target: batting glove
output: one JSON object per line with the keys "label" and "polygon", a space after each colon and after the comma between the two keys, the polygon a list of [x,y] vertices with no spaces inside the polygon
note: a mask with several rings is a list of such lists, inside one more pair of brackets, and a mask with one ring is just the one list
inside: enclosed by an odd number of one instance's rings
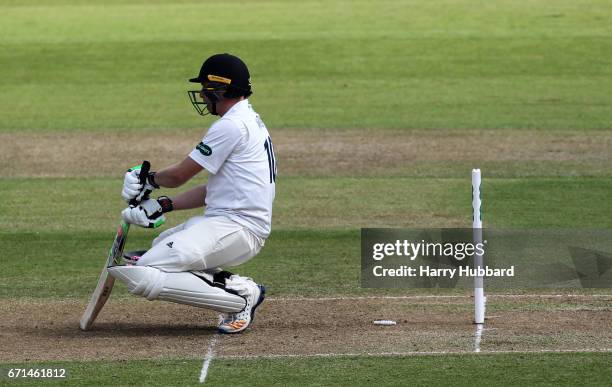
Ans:
{"label": "batting glove", "polygon": [[147,177],[146,182],[144,185],[140,183],[140,174],[141,164],[127,170],[124,179],[124,184],[122,192],[122,196],[125,201],[129,203],[131,200],[135,199],[139,202],[155,189],[160,188],[154,181],[155,172],[150,172]]}
{"label": "batting glove", "polygon": [[142,202],[137,206],[130,206],[122,211],[122,217],[124,221],[130,224],[134,224],[146,228],[156,228],[162,226],[165,222],[164,212],[172,211],[173,207],[172,201],[168,197],[162,196],[156,200],[154,199],[148,199]]}

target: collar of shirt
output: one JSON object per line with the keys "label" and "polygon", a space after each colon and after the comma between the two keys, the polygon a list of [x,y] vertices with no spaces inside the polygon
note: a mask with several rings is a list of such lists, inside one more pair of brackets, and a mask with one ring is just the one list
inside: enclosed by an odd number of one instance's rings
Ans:
{"label": "collar of shirt", "polygon": [[225,113],[224,117],[231,114],[239,113],[239,112],[245,110],[243,109],[248,109],[249,105],[248,99],[243,99],[245,100],[240,101],[235,104]]}

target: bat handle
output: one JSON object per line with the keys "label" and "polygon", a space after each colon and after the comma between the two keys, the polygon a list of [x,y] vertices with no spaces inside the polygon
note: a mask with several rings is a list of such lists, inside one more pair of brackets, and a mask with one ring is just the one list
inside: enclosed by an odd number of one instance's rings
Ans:
{"label": "bat handle", "polygon": [[[146,183],[147,178],[149,174],[151,165],[149,161],[145,160],[142,163],[141,168],[139,174],[140,184],[145,185]],[[129,205],[132,206],[136,206],[141,202],[139,201],[147,200],[149,196],[150,192],[148,190],[144,192],[144,193],[141,200],[137,200],[136,198],[130,200]]]}

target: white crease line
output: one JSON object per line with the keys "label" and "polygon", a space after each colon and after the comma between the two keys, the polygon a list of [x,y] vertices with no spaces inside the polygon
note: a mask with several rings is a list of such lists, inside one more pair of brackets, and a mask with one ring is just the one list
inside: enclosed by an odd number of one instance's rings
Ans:
{"label": "white crease line", "polygon": [[491,297],[496,298],[496,297],[503,298],[553,298],[553,297],[557,298],[561,297],[574,298],[593,298],[603,297],[612,298],[612,294],[487,294],[487,297]]}
{"label": "white crease line", "polygon": [[[344,297],[273,297],[265,299],[268,301],[330,301],[355,300],[383,300],[387,299],[391,300],[396,299],[444,299],[463,298],[468,299],[474,297],[470,295],[409,295],[407,296],[362,296],[352,297],[350,296]],[[612,295],[602,294],[585,295],[567,294],[569,295],[561,294],[488,294],[487,297],[494,298],[599,298],[599,297],[612,299]]]}
{"label": "white crease line", "polygon": [[271,359],[294,358],[321,358],[344,357],[359,357],[363,356],[378,357],[391,357],[414,356],[441,355],[469,355],[492,354],[511,354],[566,353],[579,353],[583,352],[592,353],[605,353],[612,352],[612,348],[597,349],[591,348],[583,348],[585,349],[531,350],[506,351],[502,350],[486,350],[476,353],[472,351],[423,351],[401,352],[365,353],[329,353],[307,354],[279,354],[257,355],[218,355],[216,359]]}
{"label": "white crease line", "polygon": [[455,295],[442,296],[432,295],[417,295],[413,296],[373,296],[353,297],[349,296],[345,297],[292,297],[287,297],[269,298],[270,301],[331,301],[354,300],[367,300],[390,299],[415,299],[438,298],[467,298],[467,296]]}
{"label": "white crease line", "polygon": [[217,339],[219,335],[215,334],[211,339],[210,343],[209,344],[207,352],[205,356],[199,380],[200,383],[204,383],[207,375],[210,364],[212,362],[214,355],[214,349]]}

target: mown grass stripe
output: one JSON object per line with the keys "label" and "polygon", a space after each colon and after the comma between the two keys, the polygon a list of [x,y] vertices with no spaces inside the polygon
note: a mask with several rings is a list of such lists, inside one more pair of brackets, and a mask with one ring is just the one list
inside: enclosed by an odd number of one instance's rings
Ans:
{"label": "mown grass stripe", "polygon": [[[477,382],[483,385],[497,385],[501,379],[505,385],[516,386],[553,384],[563,386],[587,385],[600,386],[608,385],[612,374],[610,366],[611,353],[560,352],[556,353],[521,353],[441,354],[417,356],[368,356],[360,355],[341,357],[308,357],[256,359],[218,358],[209,371],[207,385],[227,385],[228,375],[235,380],[248,380],[249,384],[277,386],[312,385],[331,385],[350,386],[367,384],[388,385],[443,385],[468,386]],[[128,361],[74,361],[52,362],[3,363],[1,368],[42,366],[68,368],[70,377],[67,382],[84,386],[131,385],[135,383],[156,386],[195,385],[194,374],[201,368],[201,360],[185,359],[135,360]],[[40,385],[40,380],[21,380],[18,385]],[[45,380],[45,385],[64,385],[66,381],[54,380]]]}
{"label": "mown grass stripe", "polygon": [[397,1],[368,2],[328,1],[242,3],[229,1],[226,12],[235,15],[230,29],[223,20],[208,20],[210,31],[224,31],[212,40],[198,33],[206,4],[165,2],[120,4],[112,1],[58,3],[29,1],[27,6],[16,6],[14,1],[4,1],[0,7],[0,62],[0,100],[1,132],[33,128],[45,130],[84,129],[121,130],[126,127],[143,129],[194,128],[203,126],[199,116],[193,114],[184,93],[189,87],[186,80],[197,72],[204,57],[223,50],[241,55],[250,66],[255,93],[252,100],[269,127],[319,128],[522,128],[609,129],[612,125],[608,109],[612,101],[609,60],[612,56],[609,21],[612,10],[605,0],[557,1],[553,11],[547,1],[496,1],[494,6],[480,1],[475,8],[469,0],[420,3],[409,6]]}

